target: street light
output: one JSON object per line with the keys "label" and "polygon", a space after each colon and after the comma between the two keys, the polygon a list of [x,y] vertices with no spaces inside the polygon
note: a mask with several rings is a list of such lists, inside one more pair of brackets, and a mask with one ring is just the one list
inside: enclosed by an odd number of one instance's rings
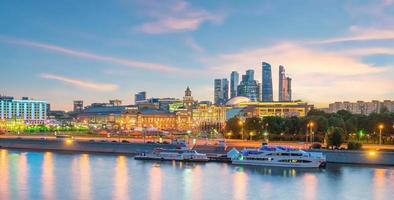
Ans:
{"label": "street light", "polygon": [[379,145],[383,144],[382,143],[382,129],[385,127],[383,126],[385,125],[381,124],[378,126],[379,130]]}
{"label": "street light", "polygon": [[311,136],[311,142],[312,144],[315,139],[315,134],[313,132],[313,126],[316,125],[312,122],[308,123],[311,125],[309,127],[312,129],[310,130]]}
{"label": "street light", "polygon": [[243,122],[240,118],[238,123],[241,127],[241,136],[242,140],[244,140],[243,127]]}

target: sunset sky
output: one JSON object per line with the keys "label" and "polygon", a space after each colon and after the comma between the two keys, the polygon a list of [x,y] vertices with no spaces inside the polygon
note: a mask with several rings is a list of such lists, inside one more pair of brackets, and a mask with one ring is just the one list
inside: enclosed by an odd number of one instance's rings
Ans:
{"label": "sunset sky", "polygon": [[101,0],[79,0],[57,1],[50,0],[28,1],[2,0],[0,4],[0,94],[17,97],[27,96],[36,99],[43,99],[51,103],[53,109],[71,109],[73,100],[80,99],[87,103],[102,102],[117,98],[130,105],[133,101],[135,92],[146,91],[149,97],[182,97],[187,85],[191,88],[194,98],[200,100],[213,100],[213,78],[229,78],[231,71],[236,70],[242,74],[248,69],[254,69],[256,78],[261,82],[261,61],[269,62],[273,68],[274,99],[277,100],[278,65],[285,65],[286,73],[293,78],[293,97],[324,107],[334,101],[377,100],[394,99],[394,0],[363,1],[323,0],[295,1],[291,0],[253,1],[205,1]]}

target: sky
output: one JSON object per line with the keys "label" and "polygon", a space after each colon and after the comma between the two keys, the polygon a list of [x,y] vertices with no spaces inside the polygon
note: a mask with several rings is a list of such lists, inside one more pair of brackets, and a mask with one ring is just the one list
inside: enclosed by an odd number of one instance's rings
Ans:
{"label": "sky", "polygon": [[23,96],[48,101],[53,109],[72,110],[72,100],[84,100],[86,105],[93,102],[106,102],[111,99],[121,99],[126,104],[134,103],[134,93],[146,90],[148,97],[182,97],[187,86],[191,88],[194,98],[200,100],[213,100],[213,83],[215,78],[229,78],[231,71],[237,70],[242,75],[248,69],[255,69],[255,79],[261,82],[261,61],[271,63],[275,101],[278,97],[278,65],[284,65],[287,73],[292,79],[293,98],[306,101],[318,107],[327,107],[329,103],[336,101],[377,100],[394,99],[394,0],[329,0],[306,0],[302,1],[284,0],[233,1],[223,0],[212,1],[154,0],[58,0],[23,1],[0,0],[0,94],[19,98]]}

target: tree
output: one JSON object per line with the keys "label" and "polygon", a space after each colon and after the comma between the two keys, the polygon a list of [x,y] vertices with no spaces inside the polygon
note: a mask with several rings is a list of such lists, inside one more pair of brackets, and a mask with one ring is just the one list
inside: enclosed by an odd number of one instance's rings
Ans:
{"label": "tree", "polygon": [[264,126],[267,125],[268,132],[271,133],[275,134],[279,134],[283,132],[284,132],[284,128],[283,123],[284,125],[284,119],[282,117],[276,116],[268,116],[263,118],[263,124]]}
{"label": "tree", "polygon": [[323,111],[315,109],[311,109],[307,114],[308,118],[310,116],[324,116],[326,113]]}
{"label": "tree", "polygon": [[343,129],[338,127],[331,128],[328,135],[328,146],[330,147],[334,147],[339,148],[344,141],[345,139],[344,131]]}
{"label": "tree", "polygon": [[262,136],[263,128],[263,122],[261,118],[255,117],[251,117],[253,118],[247,118],[244,125],[244,132],[246,137],[251,135],[256,136],[259,138]]}
{"label": "tree", "polygon": [[351,117],[345,122],[346,130],[348,133],[356,133],[358,130],[358,116],[353,116]]}
{"label": "tree", "polygon": [[352,113],[346,110],[340,110],[336,112],[338,113],[337,114],[345,121],[346,121],[352,117],[353,116]]}
{"label": "tree", "polygon": [[284,131],[287,133],[292,134],[296,134],[301,132],[302,128],[302,119],[298,117],[294,116],[292,116],[292,117],[284,119]]}
{"label": "tree", "polygon": [[231,138],[241,138],[241,134],[242,126],[244,126],[240,124],[241,120],[238,116],[231,118],[230,119],[226,121],[226,129],[225,127],[226,132],[232,133],[227,137]]}
{"label": "tree", "polygon": [[345,129],[345,123],[343,119],[341,117],[337,116],[330,116],[332,117],[328,118],[328,125],[331,127],[339,127],[343,129]]}

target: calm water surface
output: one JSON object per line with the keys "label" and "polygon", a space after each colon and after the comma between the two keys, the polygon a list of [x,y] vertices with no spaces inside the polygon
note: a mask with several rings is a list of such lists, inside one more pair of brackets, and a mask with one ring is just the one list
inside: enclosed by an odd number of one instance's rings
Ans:
{"label": "calm water surface", "polygon": [[394,168],[386,167],[360,167],[349,165],[329,165],[325,170],[307,170],[254,167],[242,167],[219,163],[192,164],[176,162],[164,162],[138,161],[128,156],[96,154],[77,154],[8,150],[0,149],[0,199],[42,200],[80,199],[82,200],[133,199],[243,199],[363,199],[394,199]]}

